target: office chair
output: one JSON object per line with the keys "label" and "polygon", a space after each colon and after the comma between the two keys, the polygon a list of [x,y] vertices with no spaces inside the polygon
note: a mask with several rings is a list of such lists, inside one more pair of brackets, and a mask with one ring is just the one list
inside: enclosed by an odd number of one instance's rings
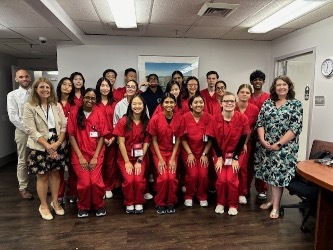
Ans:
{"label": "office chair", "polygon": [[[284,208],[297,208],[301,210],[305,214],[300,228],[302,232],[309,232],[309,229],[305,225],[308,219],[311,215],[315,216],[317,205],[318,196],[318,192],[319,188],[314,184],[306,180],[302,176],[298,176],[297,171],[295,176],[287,187],[286,187],[289,191],[289,195],[297,195],[302,201],[296,204],[281,205],[280,210],[280,216],[284,216]],[[313,142],[309,159],[318,158],[318,153],[323,152],[328,152],[333,153],[333,143],[319,140],[314,140]],[[308,209],[307,213],[304,212]]]}

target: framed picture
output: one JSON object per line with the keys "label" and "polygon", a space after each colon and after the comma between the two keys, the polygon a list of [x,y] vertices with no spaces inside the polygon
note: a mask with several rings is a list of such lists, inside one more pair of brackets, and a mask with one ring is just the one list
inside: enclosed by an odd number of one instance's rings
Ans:
{"label": "framed picture", "polygon": [[177,70],[181,71],[183,73],[185,80],[189,76],[193,76],[198,77],[198,71],[199,57],[191,56],[147,56],[143,55],[138,57],[138,64],[139,82],[147,81],[147,75],[154,73],[158,75],[161,88],[164,90],[167,83],[171,80],[171,76],[174,71]]}

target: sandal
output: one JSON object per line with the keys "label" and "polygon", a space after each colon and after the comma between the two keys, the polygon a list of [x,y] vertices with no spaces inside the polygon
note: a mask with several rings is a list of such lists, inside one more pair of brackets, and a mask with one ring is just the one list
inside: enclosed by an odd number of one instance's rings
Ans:
{"label": "sandal", "polygon": [[279,210],[273,209],[272,210],[270,214],[270,218],[273,219],[278,219],[279,217]]}
{"label": "sandal", "polygon": [[259,207],[262,209],[266,210],[270,208],[271,206],[272,208],[273,203],[271,202],[266,202],[268,203],[264,203]]}

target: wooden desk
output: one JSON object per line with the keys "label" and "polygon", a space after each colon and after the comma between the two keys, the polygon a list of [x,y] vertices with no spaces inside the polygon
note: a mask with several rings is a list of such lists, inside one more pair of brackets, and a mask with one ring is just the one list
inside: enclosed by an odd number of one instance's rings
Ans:
{"label": "wooden desk", "polygon": [[312,160],[308,160],[299,162],[297,166],[297,172],[303,177],[312,182],[316,184],[320,187],[319,192],[316,223],[315,242],[315,249],[319,250],[324,249],[333,249],[333,167],[329,167],[318,163],[316,163]]}

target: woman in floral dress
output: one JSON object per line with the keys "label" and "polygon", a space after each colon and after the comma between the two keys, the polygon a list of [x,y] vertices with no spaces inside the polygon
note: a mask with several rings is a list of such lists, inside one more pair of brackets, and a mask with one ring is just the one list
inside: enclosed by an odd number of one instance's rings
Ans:
{"label": "woman in floral dress", "polygon": [[297,162],[297,155],[299,147],[299,136],[302,130],[303,110],[301,102],[295,98],[294,83],[286,76],[280,76],[275,78],[270,89],[271,97],[263,105],[256,124],[259,140],[257,143],[257,149],[255,155],[255,176],[269,184],[272,192],[270,201],[261,205],[260,209],[271,209],[270,218],[275,219],[279,218],[279,213],[280,203],[284,187],[288,186],[291,180],[294,176]]}

